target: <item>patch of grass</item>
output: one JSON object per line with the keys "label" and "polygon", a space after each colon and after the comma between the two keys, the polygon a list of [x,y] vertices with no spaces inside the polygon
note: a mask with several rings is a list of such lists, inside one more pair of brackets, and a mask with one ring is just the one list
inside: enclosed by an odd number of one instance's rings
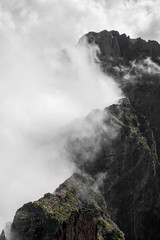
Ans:
{"label": "patch of grass", "polygon": [[74,211],[75,211],[79,209],[80,203],[77,199],[70,191],[66,191],[64,199],[60,202],[57,202],[57,204],[53,204],[53,202],[44,198],[43,198],[38,201],[34,202],[34,204],[44,209],[46,212],[50,217],[52,219],[59,222],[59,224],[63,223],[63,221],[67,220],[70,216],[73,210]]}
{"label": "patch of grass", "polygon": [[138,138],[139,143],[143,145],[146,149],[150,150],[149,145],[148,147],[147,139],[139,133]]}
{"label": "patch of grass", "polygon": [[127,117],[128,123],[129,121],[129,126],[132,132],[137,132],[138,130],[138,118],[136,114],[130,113]]}
{"label": "patch of grass", "polygon": [[117,231],[114,236],[114,240],[118,240],[122,239],[119,233]]}
{"label": "patch of grass", "polygon": [[98,219],[97,221],[97,225],[103,229],[104,231],[106,228],[106,223],[104,219]]}
{"label": "patch of grass", "polygon": [[68,200],[73,198],[73,194],[69,191],[67,191],[66,194],[66,199],[68,199]]}
{"label": "patch of grass", "polygon": [[138,142],[144,146],[142,147],[144,147],[149,150],[150,150],[149,145],[148,147],[147,139],[143,136],[142,135],[139,129],[139,127],[138,118],[136,114],[132,113],[128,115],[127,118],[129,122],[129,125],[131,132],[138,134]]}

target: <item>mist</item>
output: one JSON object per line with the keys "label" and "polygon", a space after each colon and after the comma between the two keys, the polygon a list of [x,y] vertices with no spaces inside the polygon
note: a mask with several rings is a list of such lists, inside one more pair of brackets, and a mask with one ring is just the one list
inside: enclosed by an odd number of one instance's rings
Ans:
{"label": "mist", "polygon": [[96,13],[94,6],[90,9],[83,10],[83,3],[80,10],[71,2],[63,1],[63,5],[59,5],[55,0],[54,5],[49,1],[18,1],[1,1],[0,6],[1,17],[0,26],[0,37],[1,41],[0,52],[0,101],[1,105],[0,112],[0,151],[1,155],[0,166],[1,171],[0,178],[0,190],[1,194],[0,203],[0,229],[3,229],[6,222],[12,221],[15,211],[25,203],[40,198],[45,192],[53,192],[57,186],[72,174],[75,168],[64,149],[56,146],[53,140],[60,128],[76,118],[84,117],[92,110],[96,108],[102,109],[119,99],[122,94],[113,79],[103,74],[98,66],[95,62],[97,50],[96,45],[89,49],[85,43],[81,46],[77,46],[78,37],[86,28],[82,16],[80,24],[76,22],[77,17],[83,12],[83,16],[89,11],[89,22],[92,21]]}

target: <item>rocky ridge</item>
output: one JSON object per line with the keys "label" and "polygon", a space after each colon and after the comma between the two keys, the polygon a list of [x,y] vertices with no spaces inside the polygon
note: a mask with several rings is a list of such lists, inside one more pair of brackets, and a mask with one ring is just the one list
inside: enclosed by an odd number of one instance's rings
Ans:
{"label": "rocky ridge", "polygon": [[[61,185],[56,190],[54,194],[45,194],[44,197],[32,203],[32,202],[25,204],[22,208],[18,209],[14,218],[11,228],[11,239],[26,240],[100,240],[104,239],[113,240],[124,240],[124,236],[123,234],[111,219],[108,213],[105,201],[101,193],[96,184],[95,180],[88,175],[83,173],[75,173]],[[0,239],[4,239],[4,234],[2,234]]]}

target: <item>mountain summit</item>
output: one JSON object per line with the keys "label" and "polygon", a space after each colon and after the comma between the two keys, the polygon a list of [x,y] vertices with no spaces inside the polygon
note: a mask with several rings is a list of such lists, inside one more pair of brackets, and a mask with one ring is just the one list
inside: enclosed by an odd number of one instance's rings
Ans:
{"label": "mountain summit", "polygon": [[91,44],[96,44],[100,48],[101,54],[101,61],[105,61],[110,59],[111,57],[115,60],[119,58],[120,58],[127,62],[140,58],[151,57],[154,61],[158,61],[159,63],[160,49],[160,45],[158,42],[149,40],[148,42],[140,38],[135,39],[131,39],[130,37],[125,34],[121,34],[117,31],[109,31],[105,30],[98,33],[92,32],[87,33],[87,34],[82,37],[79,42],[82,42],[84,38],[87,38],[88,43]]}

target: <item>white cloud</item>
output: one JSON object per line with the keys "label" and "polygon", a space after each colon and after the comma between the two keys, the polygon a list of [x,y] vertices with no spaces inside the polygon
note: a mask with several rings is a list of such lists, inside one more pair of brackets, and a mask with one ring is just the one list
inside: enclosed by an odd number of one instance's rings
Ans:
{"label": "white cloud", "polygon": [[117,0],[109,1],[102,0],[106,8],[105,9],[107,18],[106,19],[106,28],[113,29],[120,31],[120,33],[126,33],[126,34],[131,36],[132,38],[141,37],[147,40],[149,39],[154,40],[160,41],[160,37],[159,22],[160,18],[159,16],[160,2],[157,0],[123,0],[115,1]]}
{"label": "white cloud", "polygon": [[[0,178],[0,190],[1,194],[0,203],[0,228],[3,229],[5,221],[12,220],[14,213],[23,203],[39,198],[47,191],[51,191],[73,173],[74,166],[68,161],[66,153],[53,144],[54,137],[58,128],[75,118],[84,116],[94,108],[102,108],[110,104],[121,96],[121,92],[111,78],[105,76],[96,66],[91,56],[95,56],[96,47],[89,50],[84,47],[72,47],[78,40],[79,36],[89,28],[90,23],[95,24],[94,20],[99,18],[99,14],[102,10],[99,4],[95,2],[89,1],[87,5],[85,1],[68,1],[64,0],[60,2],[51,0],[45,1],[36,0],[34,1],[17,0],[7,1],[0,1],[0,38],[1,42],[0,49],[0,101],[1,105],[0,112],[0,150],[1,156],[0,167],[1,171]],[[59,51],[62,47],[64,51]],[[97,26],[101,23],[97,22]]]}
{"label": "white cloud", "polygon": [[112,0],[86,0],[88,1],[80,0],[60,0],[62,1],[54,0],[33,0],[35,1],[25,0],[1,0],[0,7],[1,5],[1,22],[0,26],[5,23],[9,27],[15,28],[18,32],[30,38],[32,37],[32,41],[41,46],[46,46],[47,45],[52,46],[54,41],[54,46],[67,46],[65,45],[76,43],[77,39],[87,32],[90,31],[98,31],[106,29],[112,30],[113,29],[118,30],[122,33],[124,32],[132,37],[143,37],[147,39],[151,39],[160,40],[159,35],[159,12],[160,2],[157,0],[118,0],[120,1]]}

